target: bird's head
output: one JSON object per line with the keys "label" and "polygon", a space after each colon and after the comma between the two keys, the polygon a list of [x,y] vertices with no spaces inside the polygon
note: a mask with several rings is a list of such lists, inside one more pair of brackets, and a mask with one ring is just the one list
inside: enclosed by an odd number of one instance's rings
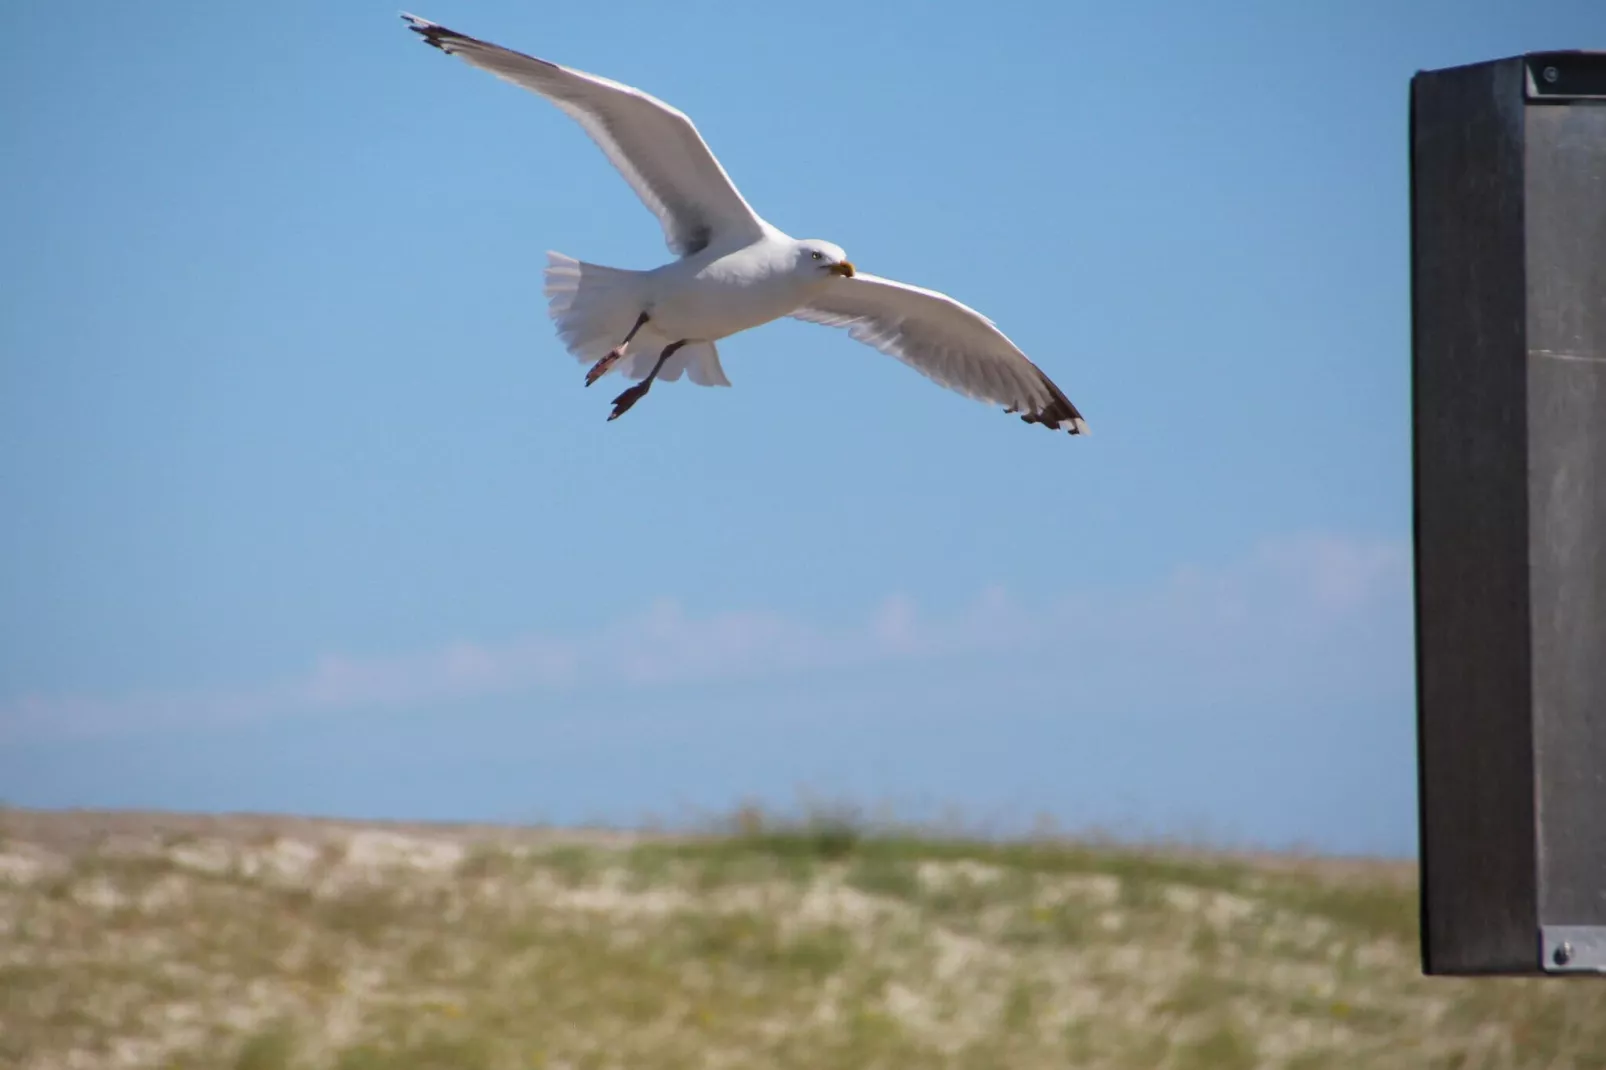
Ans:
{"label": "bird's head", "polygon": [[797,269],[805,274],[814,273],[821,277],[830,275],[853,278],[855,270],[842,248],[832,243],[814,239],[796,242]]}

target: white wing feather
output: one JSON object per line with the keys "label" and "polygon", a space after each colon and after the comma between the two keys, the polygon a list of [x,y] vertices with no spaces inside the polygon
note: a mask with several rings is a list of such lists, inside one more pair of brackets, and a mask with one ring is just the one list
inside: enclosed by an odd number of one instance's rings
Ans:
{"label": "white wing feather", "polygon": [[1056,385],[986,317],[944,294],[859,272],[854,277],[835,279],[823,294],[792,314],[796,319],[848,329],[850,336],[908,364],[937,383],[973,399],[1005,406],[1007,411],[1021,413],[1023,420],[1075,435],[1087,433],[1086,421]]}
{"label": "white wing feather", "polygon": [[410,27],[433,46],[512,83],[546,97],[581,125],[661,222],[669,249],[684,257],[727,239],[752,241],[763,235],[767,226],[744,200],[689,118],[682,112],[638,89],[475,39],[415,16],[403,14]]}

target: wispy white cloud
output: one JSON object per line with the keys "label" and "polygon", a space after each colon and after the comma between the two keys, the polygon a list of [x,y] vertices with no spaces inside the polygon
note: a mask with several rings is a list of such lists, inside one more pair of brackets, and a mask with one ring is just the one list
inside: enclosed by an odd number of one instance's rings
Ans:
{"label": "wispy white cloud", "polygon": [[1295,586],[1320,610],[1339,612],[1356,609],[1383,593],[1407,591],[1411,561],[1407,544],[1396,540],[1360,540],[1330,535],[1313,535],[1269,542],[1262,547],[1257,559],[1271,572]]}
{"label": "wispy white cloud", "polygon": [[321,659],[307,677],[285,688],[283,696],[298,707],[338,709],[365,706],[393,706],[569,685],[577,680],[579,652],[572,643],[535,635],[496,644],[455,642],[443,648],[408,656],[361,659],[333,655]]}
{"label": "wispy white cloud", "polygon": [[869,664],[988,656],[1003,651],[1063,659],[1089,643],[1159,669],[1178,656],[1257,658],[1269,637],[1308,637],[1345,626],[1384,605],[1399,611],[1409,591],[1409,547],[1397,540],[1368,540],[1321,534],[1268,541],[1238,561],[1215,567],[1187,566],[1146,587],[1065,595],[1057,600],[1025,602],[996,586],[983,589],[970,603],[949,612],[928,612],[909,595],[893,593],[866,608],[857,623],[829,629],[774,610],[734,610],[698,616],[666,598],[586,636],[523,635],[497,642],[458,641],[433,649],[379,658],[328,654],[299,677],[236,691],[117,697],[27,696],[0,702],[0,737],[98,734],[171,725],[242,721],[289,714],[395,708],[604,685],[649,688],[718,680],[751,679]]}

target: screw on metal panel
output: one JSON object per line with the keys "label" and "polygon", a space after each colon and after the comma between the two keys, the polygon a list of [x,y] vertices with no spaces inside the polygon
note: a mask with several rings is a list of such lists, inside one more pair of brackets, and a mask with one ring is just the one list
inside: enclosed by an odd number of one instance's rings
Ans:
{"label": "screw on metal panel", "polygon": [[1554,949],[1552,957],[1555,964],[1559,966],[1565,966],[1571,961],[1573,953],[1570,943],[1563,942]]}
{"label": "screw on metal panel", "polygon": [[1543,70],[1542,75],[1545,81],[1553,84],[1559,80],[1559,72],[1557,68],[1553,66],[1548,66]]}

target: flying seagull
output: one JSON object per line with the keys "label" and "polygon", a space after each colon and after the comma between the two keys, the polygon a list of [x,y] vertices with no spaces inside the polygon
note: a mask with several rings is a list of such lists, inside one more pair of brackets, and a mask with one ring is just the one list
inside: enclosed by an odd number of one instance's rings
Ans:
{"label": "flying seagull", "polygon": [[613,400],[612,421],[646,395],[655,379],[677,380],[683,372],[699,386],[728,386],[715,345],[718,340],[786,316],[848,330],[850,336],[904,362],[939,384],[1054,430],[1083,435],[1088,425],[1062,391],[984,316],[945,294],[857,271],[841,247],[823,240],[796,240],[766,222],[748,205],[686,114],[638,89],[491,44],[406,13],[408,27],[440,50],[546,98],[580,124],[660,221],[668,247],[679,258],[653,270],[637,271],[595,265],[549,251],[544,288],[558,333],[571,355],[592,365],[585,377],[587,387],[616,369],[637,382]]}

